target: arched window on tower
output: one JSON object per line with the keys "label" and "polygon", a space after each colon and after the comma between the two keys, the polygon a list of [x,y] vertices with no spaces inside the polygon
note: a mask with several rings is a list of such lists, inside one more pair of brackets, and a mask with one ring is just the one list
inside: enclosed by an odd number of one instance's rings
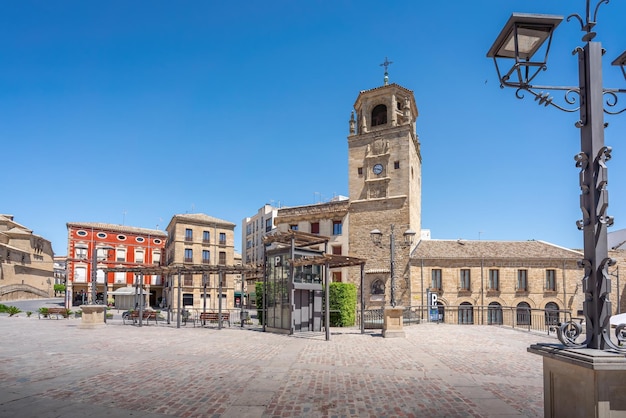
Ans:
{"label": "arched window on tower", "polygon": [[379,104],[372,110],[371,119],[371,127],[375,126],[382,125],[387,123],[387,107],[383,104]]}

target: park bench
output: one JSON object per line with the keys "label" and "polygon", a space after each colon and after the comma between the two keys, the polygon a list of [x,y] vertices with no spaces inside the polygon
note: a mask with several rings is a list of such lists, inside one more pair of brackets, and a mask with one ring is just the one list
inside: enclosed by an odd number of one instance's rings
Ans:
{"label": "park bench", "polygon": [[[230,326],[229,312],[224,312],[220,313],[216,312],[201,312],[198,317],[198,321],[203,325],[208,322],[209,323],[219,323],[219,317],[221,314],[222,325],[226,323]],[[194,324],[195,327],[195,321]]]}
{"label": "park bench", "polygon": [[[148,310],[144,311],[141,317],[145,322],[148,326],[150,320],[154,320],[154,323],[158,325],[158,313],[155,311]],[[130,323],[135,324],[138,322],[140,316],[138,310],[133,310],[127,315],[123,315],[123,323],[126,324],[127,319]]]}
{"label": "park bench", "polygon": [[68,318],[67,309],[63,308],[59,308],[51,307],[53,308],[48,308],[48,309],[47,313],[43,313],[39,312],[39,319],[43,318],[42,317],[50,319],[54,316],[58,320],[60,315],[64,318]]}

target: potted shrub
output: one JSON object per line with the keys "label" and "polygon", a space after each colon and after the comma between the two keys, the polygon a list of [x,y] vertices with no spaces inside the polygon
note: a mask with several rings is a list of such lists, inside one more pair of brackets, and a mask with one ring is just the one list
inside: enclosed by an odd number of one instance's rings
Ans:
{"label": "potted shrub", "polygon": [[27,311],[26,313],[27,317],[29,317],[30,318],[32,314],[32,311]]}
{"label": "potted shrub", "polygon": [[80,310],[77,310],[74,314],[76,319],[77,318],[81,318],[82,316],[82,310],[78,309]]}
{"label": "potted shrub", "polygon": [[15,315],[21,312],[22,312],[18,307],[14,306],[9,306],[8,308],[8,312],[10,317]]}
{"label": "potted shrub", "polygon": [[38,310],[40,317],[43,316],[44,318],[48,318],[49,314],[49,308],[45,307],[42,307],[38,309]]}

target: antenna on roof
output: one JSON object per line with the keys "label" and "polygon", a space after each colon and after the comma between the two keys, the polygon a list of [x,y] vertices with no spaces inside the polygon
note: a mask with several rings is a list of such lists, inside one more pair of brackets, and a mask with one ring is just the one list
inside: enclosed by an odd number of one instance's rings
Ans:
{"label": "antenna on roof", "polygon": [[122,214],[123,214],[123,220],[122,225],[125,225],[125,217],[127,213],[127,212],[125,209]]}

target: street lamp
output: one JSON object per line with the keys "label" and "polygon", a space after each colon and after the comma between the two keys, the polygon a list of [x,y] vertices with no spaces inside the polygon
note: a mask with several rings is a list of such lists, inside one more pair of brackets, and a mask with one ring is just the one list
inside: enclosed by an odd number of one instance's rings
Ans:
{"label": "street lamp", "polygon": [[[110,246],[104,246],[96,247],[95,242],[92,249],[92,258],[91,281],[91,298],[92,304],[96,304],[97,298],[97,250],[104,250],[108,252],[109,250],[113,250],[114,248]],[[105,293],[106,295],[106,289],[107,285],[106,278],[106,272],[105,275],[105,281],[104,285]],[[104,302],[106,303],[106,299]]]}
{"label": "street lamp", "polygon": [[[609,320],[611,315],[611,304],[608,297],[610,290],[608,267],[616,263],[608,257],[607,227],[613,225],[613,217],[607,215],[608,202],[606,162],[611,158],[611,148],[604,145],[604,113],[614,115],[624,112],[626,108],[618,111],[613,110],[618,103],[618,93],[626,93],[626,89],[607,89],[602,87],[602,56],[604,52],[599,42],[592,42],[596,35],[593,31],[600,6],[609,0],[600,0],[591,14],[590,0],[586,0],[586,20],[575,14],[570,15],[566,20],[578,19],[583,33],[584,47],[577,47],[573,53],[578,55],[579,67],[579,85],[573,87],[533,85],[533,81],[540,72],[547,69],[546,63],[554,30],[562,20],[562,16],[527,14],[513,14],[487,54],[488,58],[493,58],[502,88],[507,87],[517,88],[516,97],[522,100],[524,91],[532,94],[539,104],[550,105],[567,112],[580,112],[580,120],[574,125],[581,130],[581,152],[575,156],[576,166],[580,168],[579,182],[581,190],[580,207],[584,218],[575,223],[584,236],[584,259],[578,263],[584,268],[583,288],[585,299],[583,307],[586,321],[586,342],[582,344],[576,342],[582,331],[582,326],[573,322],[563,324],[559,329],[558,335],[562,343],[569,347],[581,348],[626,350],[611,341]],[[550,95],[539,90],[564,91],[565,105],[557,105]],[[612,64],[621,67],[626,79],[626,50]],[[499,64],[506,60],[514,60],[511,68],[502,72]],[[616,334],[618,341],[623,341],[622,331],[626,324],[617,327]],[[536,53],[545,49],[544,59],[532,60]]]}
{"label": "street lamp", "polygon": [[[395,280],[395,243],[394,224],[390,224],[390,240],[389,242],[390,258],[391,293],[391,299],[390,304],[392,307],[396,307],[395,291],[396,287]],[[404,241],[401,245],[408,246],[412,244],[416,232],[409,228],[403,233]],[[369,232],[373,243],[378,246],[381,246],[382,233],[379,229],[375,229]]]}

